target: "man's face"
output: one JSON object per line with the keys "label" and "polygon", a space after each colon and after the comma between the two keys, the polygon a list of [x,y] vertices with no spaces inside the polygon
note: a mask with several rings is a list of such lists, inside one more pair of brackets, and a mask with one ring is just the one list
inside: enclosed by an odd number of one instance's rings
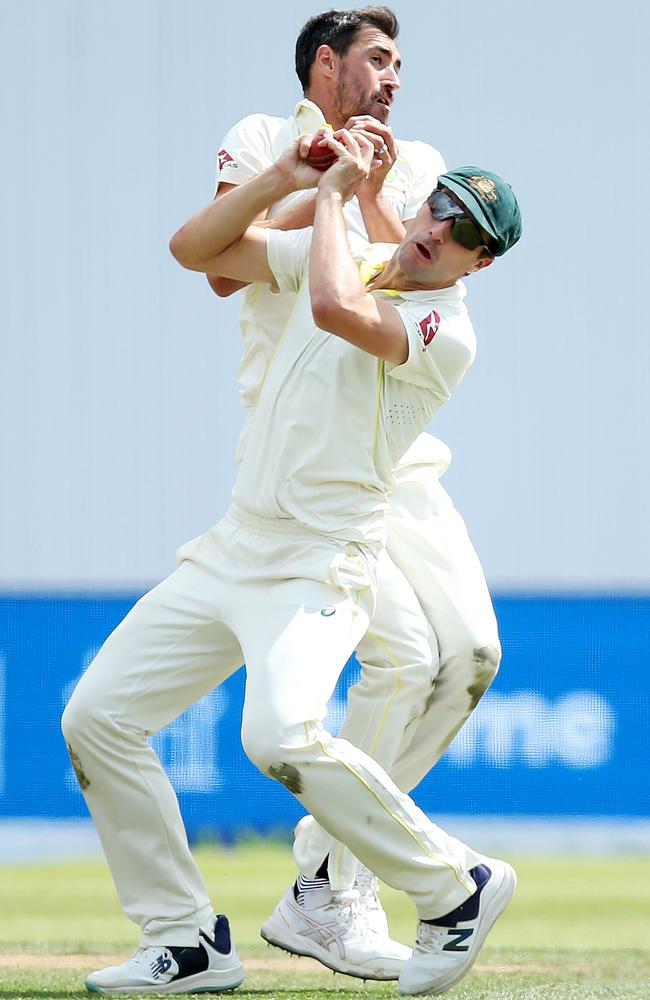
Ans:
{"label": "man's face", "polygon": [[400,87],[398,75],[401,64],[399,52],[394,41],[377,29],[370,26],[363,26],[347,52],[340,60],[338,77],[336,83],[335,106],[340,119],[343,123],[353,116],[368,114],[383,122],[387,122],[395,91]]}
{"label": "man's face", "polygon": [[491,264],[493,258],[483,256],[484,246],[470,250],[458,243],[450,233],[455,220],[450,218],[441,220],[435,219],[426,201],[410,224],[397,252],[399,266],[417,288],[428,289],[448,287],[463,275]]}

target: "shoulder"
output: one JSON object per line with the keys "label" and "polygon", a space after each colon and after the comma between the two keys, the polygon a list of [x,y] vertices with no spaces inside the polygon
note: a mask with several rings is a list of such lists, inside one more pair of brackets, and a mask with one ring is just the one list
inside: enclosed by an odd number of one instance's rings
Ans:
{"label": "shoulder", "polygon": [[476,353],[476,335],[468,312],[463,300],[463,294],[452,294],[441,296],[434,293],[429,297],[425,296],[401,301],[398,307],[403,316],[407,318],[416,335],[419,349],[425,351],[436,341],[436,349],[444,342],[446,346],[471,363]]}
{"label": "shoulder", "polygon": [[261,113],[255,113],[246,116],[234,124],[229,130],[228,135],[256,135],[272,137],[276,135],[288,119]]}
{"label": "shoulder", "polygon": [[430,144],[419,140],[406,140],[398,139],[399,158],[416,171],[424,170],[432,170],[437,173],[442,173],[446,168],[442,154]]}
{"label": "shoulder", "polygon": [[472,360],[476,352],[476,336],[465,302],[466,288],[460,280],[450,288],[439,291],[413,293],[401,301],[398,308],[416,330],[421,349],[425,350],[435,339],[453,342],[461,353],[466,353]]}

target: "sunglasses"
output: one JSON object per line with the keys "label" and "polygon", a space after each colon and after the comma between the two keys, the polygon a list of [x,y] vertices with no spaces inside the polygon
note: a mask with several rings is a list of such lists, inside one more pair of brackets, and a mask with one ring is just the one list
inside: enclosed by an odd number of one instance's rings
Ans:
{"label": "sunglasses", "polygon": [[426,201],[434,218],[441,221],[450,218],[455,220],[451,229],[451,234],[455,241],[468,250],[474,250],[482,246],[491,254],[492,252],[485,240],[477,223],[467,215],[463,208],[454,201],[447,192],[436,188]]}

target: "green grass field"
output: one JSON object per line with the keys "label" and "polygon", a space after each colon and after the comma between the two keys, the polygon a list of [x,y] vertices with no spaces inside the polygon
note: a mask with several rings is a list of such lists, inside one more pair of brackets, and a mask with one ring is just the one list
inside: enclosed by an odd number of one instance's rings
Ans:
{"label": "green grass field", "polygon": [[[508,909],[493,930],[472,973],[447,995],[454,1000],[650,1000],[650,857],[634,858],[515,860],[520,887]],[[103,957],[126,956],[137,946],[137,930],[121,915],[107,871],[102,862],[0,868],[0,998],[90,998],[83,986],[84,974],[106,963]],[[227,912],[248,973],[246,982],[236,995],[243,1000],[258,997],[309,1000],[379,1000],[396,995],[394,984],[361,983],[348,977],[334,976],[306,959],[292,959],[275,949],[269,949],[259,936],[259,926],[295,874],[289,848],[276,843],[248,842],[233,850],[204,846],[196,854],[218,910]],[[408,944],[414,939],[415,917],[410,902],[400,894],[384,889],[383,896],[394,936]]]}

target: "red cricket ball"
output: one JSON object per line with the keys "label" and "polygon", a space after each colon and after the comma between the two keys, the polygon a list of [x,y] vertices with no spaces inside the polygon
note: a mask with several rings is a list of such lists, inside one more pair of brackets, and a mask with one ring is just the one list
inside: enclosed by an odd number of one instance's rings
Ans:
{"label": "red cricket ball", "polygon": [[306,162],[316,169],[324,172],[336,161],[337,156],[328,146],[319,146],[318,144],[323,136],[317,136],[312,140]]}

